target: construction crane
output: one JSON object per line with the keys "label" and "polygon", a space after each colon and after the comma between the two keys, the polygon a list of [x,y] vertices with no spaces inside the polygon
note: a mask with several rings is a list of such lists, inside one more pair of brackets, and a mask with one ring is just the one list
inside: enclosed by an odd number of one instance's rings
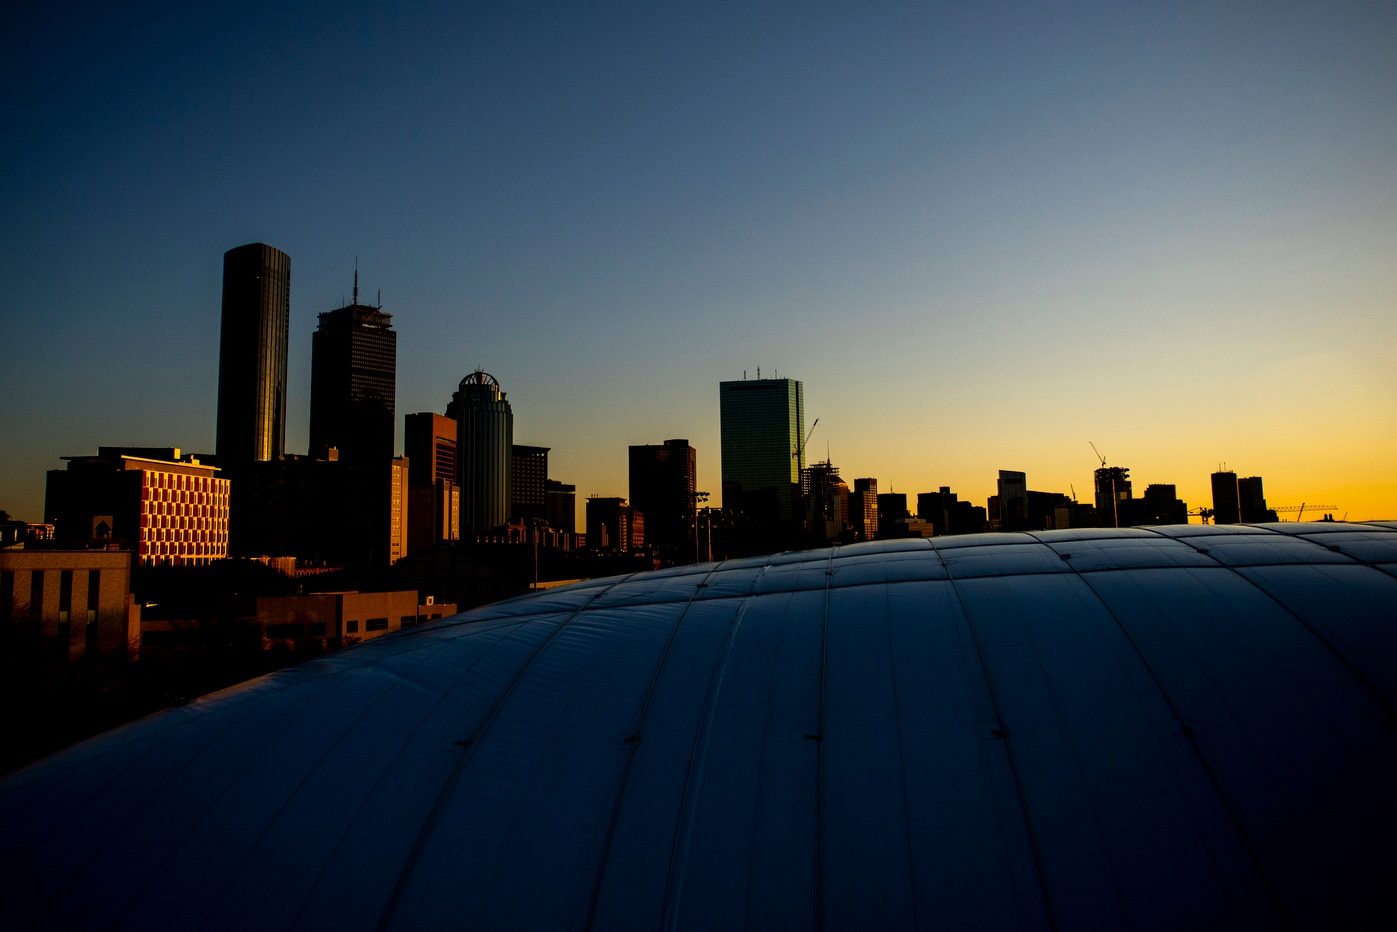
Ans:
{"label": "construction crane", "polygon": [[817,417],[812,424],[809,431],[806,435],[803,442],[798,445],[796,449],[792,454],[792,458],[799,461],[805,452],[810,438],[821,419]]}
{"label": "construction crane", "polygon": [[1214,510],[1210,508],[1201,507],[1186,513],[1190,516],[1195,516],[1200,518],[1200,523],[1205,525],[1209,524],[1211,519],[1214,515]]}
{"label": "construction crane", "polygon": [[1298,523],[1302,520],[1303,514],[1306,510],[1322,510],[1328,512],[1336,511],[1338,506],[1329,504],[1319,505],[1302,502],[1299,506],[1287,506],[1270,509],[1278,514],[1295,512],[1296,516],[1294,520]]}
{"label": "construction crane", "polygon": [[1107,460],[1094,445],[1094,442],[1088,441],[1096,456],[1100,461],[1101,468],[1106,468],[1107,464]]}

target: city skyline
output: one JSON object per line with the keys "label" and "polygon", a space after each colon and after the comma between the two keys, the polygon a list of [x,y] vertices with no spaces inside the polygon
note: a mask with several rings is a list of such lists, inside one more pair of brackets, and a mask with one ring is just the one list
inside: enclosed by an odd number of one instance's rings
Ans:
{"label": "city skyline", "polygon": [[[196,11],[129,23],[113,11],[71,24],[51,10],[23,10],[17,27],[33,40],[9,63],[11,124],[27,143],[4,154],[3,332],[9,352],[0,377],[0,509],[40,521],[44,473],[71,452],[124,444],[214,450],[221,254],[238,243],[268,242],[293,259],[285,450],[308,450],[311,338],[317,313],[347,303],[356,254],[368,295],[382,289],[400,335],[398,412],[437,411],[462,374],[483,367],[508,387],[521,443],[550,446],[552,473],[587,495],[625,496],[628,445],[686,436],[698,452],[698,486],[720,503],[718,382],[776,372],[804,382],[812,461],[830,454],[846,477],[877,477],[879,491],[929,492],[942,485],[983,504],[1000,469],[1025,470],[1030,486],[1091,497],[1092,441],[1140,487],[1169,482],[1192,508],[1209,503],[1209,476],[1221,465],[1264,478],[1271,507],[1321,501],[1356,520],[1397,515],[1397,313],[1397,186],[1395,11],[1379,4],[1324,11],[1286,5],[1120,9],[823,12],[792,18],[719,6],[699,13],[460,11],[407,16],[348,7],[324,18],[291,10],[284,36],[246,23],[211,29]],[[266,116],[259,139],[232,132],[253,112]],[[348,126],[377,145],[337,147]]]}

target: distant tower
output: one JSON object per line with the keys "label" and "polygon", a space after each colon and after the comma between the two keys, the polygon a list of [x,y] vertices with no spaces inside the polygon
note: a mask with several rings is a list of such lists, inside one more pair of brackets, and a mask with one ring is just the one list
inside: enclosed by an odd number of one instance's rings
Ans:
{"label": "distant tower", "polygon": [[802,382],[790,379],[759,379],[720,382],[721,468],[724,507],[743,509],[752,517],[787,521],[800,517],[797,507],[802,470],[805,466],[803,392]]}
{"label": "distant tower", "polygon": [[512,410],[496,378],[478,369],[461,380],[447,413],[457,420],[457,455],[460,492],[460,525],[462,538],[469,539],[478,533],[507,524],[511,502],[513,438]]}
{"label": "distant tower", "polygon": [[290,259],[285,253],[261,242],[230,249],[224,256],[216,449],[220,465],[225,468],[250,462],[280,459],[284,451],[289,315]]}
{"label": "distant tower", "polygon": [[629,446],[629,487],[631,508],[644,516],[646,540],[670,557],[678,557],[685,554],[692,560],[694,547],[691,531],[695,510],[696,470],[696,452],[686,439],[670,439],[661,444]]}
{"label": "distant tower", "polygon": [[391,326],[391,315],[376,307],[358,304],[358,275],[356,270],[353,303],[319,315],[319,325],[312,337],[312,376],[310,422],[310,455],[322,458],[329,447],[338,448],[340,461],[386,467],[393,456],[396,371],[396,335]]}
{"label": "distant tower", "polygon": [[1241,520],[1238,478],[1236,472],[1219,470],[1211,475],[1212,494],[1214,515],[1213,519],[1215,524],[1238,524]]}
{"label": "distant tower", "polygon": [[409,475],[410,520],[409,525],[409,553],[427,549],[438,543],[459,540],[460,491],[458,486],[457,445],[457,424],[455,419],[431,412],[424,412],[405,415],[404,452],[411,465]]}

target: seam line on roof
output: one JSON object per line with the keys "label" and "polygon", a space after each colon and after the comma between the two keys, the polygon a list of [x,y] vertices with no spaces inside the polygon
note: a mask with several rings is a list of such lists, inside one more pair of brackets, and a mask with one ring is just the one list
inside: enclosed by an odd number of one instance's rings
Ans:
{"label": "seam line on roof", "polygon": [[366,807],[377,798],[377,791],[382,782],[395,766],[406,748],[410,746],[425,724],[466,677],[470,676],[477,666],[493,653],[495,649],[536,620],[537,615],[516,623],[474,636],[483,637],[498,631],[498,635],[481,654],[461,669],[456,677],[418,721],[377,775],[373,783],[366,791],[352,814],[341,821],[339,833],[334,844],[322,860],[314,878],[305,887],[301,901],[291,923],[290,928],[303,928],[305,913],[329,866],[336,859],[350,830]]}
{"label": "seam line on roof", "polygon": [[996,721],[997,737],[1001,740],[1019,804],[1020,812],[1039,888],[1045,921],[1049,929],[1055,932],[1059,928],[1039,841],[1028,803],[1021,773],[1012,748],[1011,738],[980,637],[957,584],[951,567],[939,549],[934,551],[943,566],[972,643]]}
{"label": "seam line on roof", "polygon": [[[1165,686],[1162,679],[1127,626],[1090,582],[1086,575],[1071,567],[1073,573],[1091,595],[1119,631],[1145,670],[1180,729],[1181,734],[1194,754],[1217,798],[1227,816],[1242,847],[1267,893],[1278,918],[1286,915],[1285,905],[1273,879],[1265,868],[1260,855],[1247,832],[1233,803],[1224,789],[1218,775],[1196,740],[1196,732],[1184,717],[1173,696]],[[1162,539],[1172,539],[1161,535],[1157,535]]]}
{"label": "seam line on roof", "polygon": [[[1294,563],[1280,564],[1259,564],[1237,567],[1224,564],[1207,549],[1193,548],[1225,568],[1231,570],[1236,577],[1263,594],[1321,644],[1349,673],[1380,707],[1390,727],[1397,724],[1397,712],[1379,687],[1368,678],[1351,658],[1317,628],[1303,618],[1269,589],[1239,570],[1275,565],[1290,566],[1360,566],[1379,573],[1384,572],[1373,565],[1348,556],[1349,563],[1342,562],[1319,564]],[[1296,535],[1282,534],[1285,538],[1294,540],[1299,539],[1328,552],[1327,546]]]}
{"label": "seam line on roof", "polygon": [[905,734],[897,650],[894,645],[893,624],[890,604],[890,586],[883,585],[882,596],[885,644],[888,652],[889,672],[901,794],[902,822],[907,870],[908,891],[911,908],[913,929],[920,929],[917,877],[915,866],[915,847],[913,841],[911,811],[908,792],[908,771],[905,747]]}
{"label": "seam line on roof", "polygon": [[830,606],[834,565],[834,557],[839,547],[835,547],[830,550],[826,563],[820,642],[820,666],[818,686],[816,735],[816,783],[815,790],[816,812],[815,839],[815,929],[820,930],[824,929],[825,871],[824,840],[825,830],[825,760],[824,751],[825,741],[828,665],[828,637]]}
{"label": "seam line on roof", "polygon": [[616,829],[624,803],[633,764],[641,741],[652,702],[675,640],[702,588],[717,570],[715,563],[695,586],[671,628],[652,672],[632,729],[627,739],[628,748],[595,872],[584,928],[590,930],[594,926],[597,907],[605,880],[606,870]]}
{"label": "seam line on roof", "polygon": [[461,750],[420,829],[407,858],[400,869],[391,892],[375,926],[378,932],[384,932],[389,926],[415,867],[431,836],[442,811],[460,777],[508,698],[540,655],[565,628],[602,595],[629,579],[624,577],[609,585],[597,587],[593,596],[557,624],[523,661],[505,686],[497,695]]}
{"label": "seam line on roof", "polygon": [[732,648],[746,613],[753,600],[758,580],[767,570],[767,566],[754,568],[747,595],[736,609],[723,643],[714,659],[697,729],[691,743],[690,755],[681,790],[675,830],[670,853],[662,907],[662,927],[670,932],[677,928],[679,908],[682,898],[689,846],[689,832],[698,803],[698,793],[694,789],[698,776],[703,770],[717,706],[717,695],[721,690]]}

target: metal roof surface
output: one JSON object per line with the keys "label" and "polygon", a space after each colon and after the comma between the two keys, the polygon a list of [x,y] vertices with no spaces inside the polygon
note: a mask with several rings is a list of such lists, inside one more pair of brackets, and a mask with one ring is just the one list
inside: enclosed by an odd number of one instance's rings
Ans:
{"label": "metal roof surface", "polygon": [[597,580],[516,599],[345,650],[136,722],[34,765],[0,783],[0,927],[65,929],[774,928],[1124,928],[1391,927],[1397,915],[1397,527],[1338,523],[1003,534],[881,542]]}

